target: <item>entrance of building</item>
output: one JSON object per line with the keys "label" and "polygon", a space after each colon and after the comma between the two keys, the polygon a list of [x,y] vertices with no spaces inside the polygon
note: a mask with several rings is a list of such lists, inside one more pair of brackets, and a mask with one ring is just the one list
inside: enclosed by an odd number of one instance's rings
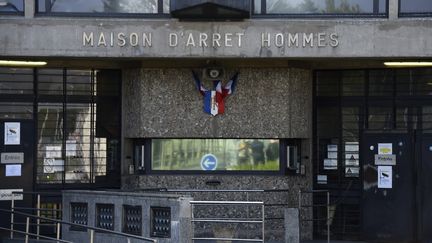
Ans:
{"label": "entrance of building", "polygon": [[[34,167],[34,125],[32,120],[24,120],[4,121],[0,120],[0,151],[1,155],[0,174],[0,194],[0,208],[10,210],[11,206],[11,191],[18,190],[28,192],[33,190],[34,175],[33,171]],[[15,207],[32,207],[32,195],[16,195]],[[1,213],[0,227],[10,228],[10,214],[5,213]],[[20,230],[24,230],[24,224],[20,227],[16,226],[16,229]],[[5,234],[5,231],[1,231],[1,234]]]}
{"label": "entrance of building", "polygon": [[415,241],[426,242],[432,242],[432,234],[430,230],[432,226],[432,137],[418,133],[392,134],[372,133],[363,135],[361,150],[363,165],[363,195],[362,199],[363,209],[363,232],[365,240],[370,240],[390,242],[411,242]]}

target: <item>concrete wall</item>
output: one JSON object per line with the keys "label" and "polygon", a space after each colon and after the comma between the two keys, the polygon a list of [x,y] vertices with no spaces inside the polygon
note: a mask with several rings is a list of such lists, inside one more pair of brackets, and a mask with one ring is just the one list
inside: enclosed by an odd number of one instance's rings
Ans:
{"label": "concrete wall", "polygon": [[[124,126],[123,135],[128,138],[153,137],[200,137],[211,138],[215,137],[234,138],[238,137],[247,138],[310,138],[311,131],[312,99],[312,90],[311,72],[307,70],[295,69],[260,69],[240,68],[239,73],[239,79],[234,94],[228,97],[225,103],[225,114],[214,117],[203,112],[203,98],[196,89],[190,69],[136,69],[124,70],[123,81],[123,110]],[[224,80],[225,84],[235,70],[227,70]],[[211,83],[204,83],[209,88],[213,87]]]}
{"label": "concrete wall", "polygon": [[[245,193],[191,193],[195,200],[261,200],[268,204],[281,203],[291,207],[296,207],[298,203],[298,189],[312,189],[311,138],[312,110],[312,76],[310,70],[281,68],[242,68],[238,70],[240,74],[235,93],[226,100],[225,114],[214,117],[203,112],[203,97],[196,91],[190,69],[142,69],[123,70],[123,131],[124,139],[122,189],[137,190],[149,188],[188,189],[237,189],[241,190],[254,189],[285,189],[285,192]],[[305,175],[220,175],[184,175],[180,174],[164,175],[147,174],[143,175],[128,175],[128,166],[131,162],[133,138],[190,138],[237,138],[302,138],[302,163],[305,167]],[[266,239],[270,242],[284,239],[284,231],[283,220],[266,222]],[[284,217],[283,207],[267,208],[267,217]],[[302,224],[302,238],[311,238],[311,224]],[[220,185],[214,186],[205,183],[209,181],[220,181]],[[235,70],[226,70],[226,81]],[[311,217],[310,211],[304,211],[302,218]],[[306,198],[305,202],[310,202],[310,198]]]}
{"label": "concrete wall", "polygon": [[[0,56],[17,57],[85,57],[135,58],[168,57],[186,57],[205,58],[224,57],[233,58],[237,57],[250,58],[338,58],[361,57],[381,58],[386,57],[430,57],[432,53],[432,22],[431,18],[405,19],[332,19],[304,20],[282,19],[263,20],[257,19],[247,20],[240,22],[180,22],[174,19],[152,20],[80,18],[36,18],[10,17],[0,21]],[[286,40],[289,33],[293,34],[299,33],[299,46],[289,46],[287,40],[280,47],[276,42],[276,34],[282,34]],[[200,45],[199,36],[201,32],[210,38],[216,33],[224,37],[220,42],[220,46],[209,42],[206,46]],[[83,32],[88,34],[93,33],[93,45],[87,44],[83,45]],[[152,34],[151,46],[142,44],[142,33]],[[313,34],[313,47],[309,44],[303,45],[303,34]],[[179,44],[171,46],[169,37],[170,33],[177,34]],[[262,33],[271,35],[270,46],[262,44]],[[125,44],[117,38],[119,32],[124,34]],[[135,45],[135,41],[129,41],[136,38],[132,33],[137,33],[139,40]],[[187,44],[190,33],[193,37],[194,41]],[[338,40],[337,46],[329,35],[334,34],[333,38]],[[243,35],[240,46],[237,34]],[[225,36],[228,32],[230,41],[225,42]],[[320,32],[324,42],[319,44]],[[115,39],[111,45],[111,33]],[[100,33],[104,35],[103,40]]]}
{"label": "concrete wall", "polygon": [[[65,221],[71,221],[71,203],[86,203],[88,208],[88,226],[97,227],[96,222],[97,213],[96,204],[114,204],[114,231],[123,232],[124,216],[123,205],[136,206],[141,206],[142,214],[142,236],[155,239],[162,243],[189,243],[190,241],[190,202],[193,198],[169,194],[131,193],[112,191],[75,191],[71,190],[63,192],[63,204],[62,216]],[[150,237],[151,217],[151,207],[166,207],[171,209],[171,234],[169,238]],[[73,230],[69,225],[62,227],[62,239],[74,242],[89,242],[89,230]],[[95,242],[115,243],[120,242],[127,242],[125,237],[96,231],[95,236]],[[132,239],[133,243],[143,242],[142,240]]]}

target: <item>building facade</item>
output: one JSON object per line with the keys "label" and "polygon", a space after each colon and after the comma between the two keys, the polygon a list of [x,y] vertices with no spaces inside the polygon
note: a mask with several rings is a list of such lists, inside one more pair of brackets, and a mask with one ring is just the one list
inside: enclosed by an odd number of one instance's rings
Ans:
{"label": "building facade", "polygon": [[[331,213],[331,238],[393,242],[432,241],[432,235],[426,230],[432,226],[431,189],[430,182],[432,141],[429,135],[432,122],[431,82],[432,68],[426,67],[432,55],[432,3],[426,0],[410,0],[326,1],[322,0],[186,1],[153,0],[143,1],[54,1],[30,0],[0,1],[0,58],[9,61],[42,61],[47,63],[0,63],[0,132],[2,136],[0,177],[3,193],[10,189],[29,191],[57,191],[71,189],[120,189],[124,191],[177,190],[203,200],[231,199],[264,201],[267,205],[266,241],[284,241],[283,207],[326,204],[325,196],[319,193],[305,194],[299,199],[299,191],[325,190],[330,192]],[[326,217],[326,208],[300,208],[302,239],[326,238],[326,222],[318,219]],[[24,198],[22,205],[31,205],[33,200]],[[6,195],[1,207],[10,205]]]}

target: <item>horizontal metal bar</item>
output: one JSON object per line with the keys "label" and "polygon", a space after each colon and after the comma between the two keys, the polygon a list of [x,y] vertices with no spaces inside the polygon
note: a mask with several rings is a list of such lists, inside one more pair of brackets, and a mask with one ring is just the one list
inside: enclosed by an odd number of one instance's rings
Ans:
{"label": "horizontal metal bar", "polygon": [[61,212],[63,210],[59,209],[55,209],[43,208],[39,208],[23,207],[13,207],[13,209],[29,210],[45,211]]}
{"label": "horizontal metal bar", "polygon": [[26,191],[28,192],[20,191],[13,191],[12,194],[21,194],[38,195],[51,195],[60,196],[63,194],[56,192],[30,192]]}
{"label": "horizontal metal bar", "polygon": [[[50,224],[46,223],[48,224],[41,223],[37,224],[38,223],[29,223],[29,225],[33,225],[48,226],[53,226],[57,225],[54,223]],[[13,225],[26,225],[26,223],[15,223],[17,222],[13,223]]]}
{"label": "horizontal metal bar", "polygon": [[147,189],[142,189],[139,191],[152,191],[171,192],[287,192],[291,191],[287,189],[247,189],[243,190],[233,189],[219,189],[221,190],[215,189],[177,189],[159,188],[151,188]]}
{"label": "horizontal metal bar", "polygon": [[215,205],[261,205],[265,204],[263,202],[253,201],[190,201],[190,204],[199,205],[210,205],[208,204]]}
{"label": "horizontal metal bar", "polygon": [[324,204],[317,204],[315,205],[301,205],[301,207],[309,208],[314,207],[326,207],[330,205]]}
{"label": "horizontal metal bar", "polygon": [[210,240],[215,241],[213,240],[222,241],[238,241],[255,242],[265,242],[261,239],[249,239],[233,238],[192,238],[192,240]]}
{"label": "horizontal metal bar", "polygon": [[265,190],[260,189],[242,190],[229,190],[231,189],[221,190],[211,189],[207,190],[199,189],[167,189],[163,191],[172,192],[264,192]]}
{"label": "horizontal metal bar", "polygon": [[263,206],[269,207],[273,207],[284,206],[288,206],[288,204],[266,204]]}
{"label": "horizontal metal bar", "polygon": [[328,190],[301,190],[301,193],[321,193],[330,192]]}
{"label": "horizontal metal bar", "polygon": [[226,219],[192,219],[191,222],[207,222],[224,223],[263,223],[263,221],[261,220],[242,220]]}
{"label": "horizontal metal bar", "polygon": [[28,233],[23,231],[8,229],[9,228],[0,227],[1,230],[4,230],[16,233],[18,233],[31,236],[39,237],[45,239],[52,240],[57,242],[72,243],[74,242],[58,239],[53,238],[42,235],[32,234],[34,233]]}
{"label": "horizontal metal bar", "polygon": [[321,221],[330,220],[330,218],[319,218],[315,219],[301,219],[301,221]]}

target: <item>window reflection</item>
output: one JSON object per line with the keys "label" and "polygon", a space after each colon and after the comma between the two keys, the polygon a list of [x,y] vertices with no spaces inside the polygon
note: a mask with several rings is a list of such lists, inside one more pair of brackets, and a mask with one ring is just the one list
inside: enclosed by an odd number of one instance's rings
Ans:
{"label": "window reflection", "polygon": [[[381,13],[386,13],[386,0],[367,0],[369,1],[361,0],[266,0],[266,12],[269,14],[350,14]],[[260,7],[260,6],[255,5],[255,10]]]}
{"label": "window reflection", "polygon": [[0,14],[3,13],[19,13],[24,11],[24,1],[22,0],[0,0]]}
{"label": "window reflection", "polygon": [[432,1],[428,0],[400,0],[400,12],[403,13],[431,13],[432,11]]}
{"label": "window reflection", "polygon": [[279,140],[267,139],[152,139],[152,170],[206,170],[202,165],[204,155],[211,154],[218,158],[214,170],[240,170],[247,171],[251,170],[262,171],[279,171]]}
{"label": "window reflection", "polygon": [[[76,13],[158,13],[158,0],[50,0],[48,1],[38,1],[38,6],[39,12],[43,12]],[[168,6],[167,1],[164,1],[164,13]]]}

